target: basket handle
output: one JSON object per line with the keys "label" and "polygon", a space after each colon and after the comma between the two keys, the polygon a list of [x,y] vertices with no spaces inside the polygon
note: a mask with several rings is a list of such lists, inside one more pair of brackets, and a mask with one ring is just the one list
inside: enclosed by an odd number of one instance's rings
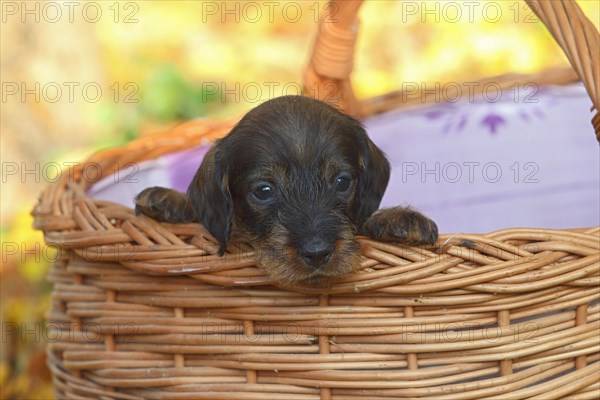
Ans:
{"label": "basket handle", "polygon": [[313,97],[337,106],[353,116],[360,116],[360,108],[359,103],[354,94],[350,80],[350,75],[353,68],[353,61],[358,30],[358,21],[357,14],[363,0],[342,0],[340,1],[330,1],[327,6],[328,12],[323,15],[319,22],[318,31],[313,47],[312,54],[305,72],[304,83],[304,93]]}
{"label": "basket handle", "polygon": [[[350,76],[352,70],[358,26],[357,14],[363,0],[333,0],[328,5],[329,13],[325,13],[320,20],[318,33],[313,46],[313,51],[305,72],[304,89],[306,94],[334,104],[354,116],[361,116],[361,105],[354,93],[351,85]],[[600,34],[590,20],[585,16],[577,3],[573,0],[524,0],[527,4],[546,26],[567,57],[572,67],[584,85],[596,111],[592,121],[598,141],[600,141]]]}

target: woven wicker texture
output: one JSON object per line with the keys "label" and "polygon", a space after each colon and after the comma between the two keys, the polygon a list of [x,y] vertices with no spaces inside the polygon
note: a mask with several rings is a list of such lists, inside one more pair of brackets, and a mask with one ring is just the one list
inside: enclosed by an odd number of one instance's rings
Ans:
{"label": "woven wicker texture", "polygon": [[[215,242],[199,224],[161,224],[114,203],[91,199],[84,191],[102,177],[130,164],[194,146],[224,135],[232,126],[231,122],[202,120],[188,123],[164,134],[140,139],[127,146],[98,153],[45,190],[33,212],[36,228],[44,231],[45,241],[61,250],[49,277],[54,286],[52,308],[48,315],[48,361],[57,397],[68,399],[100,398],[105,399],[391,399],[597,399],[600,385],[600,227],[564,231],[544,229],[510,229],[483,235],[442,235],[434,246],[415,248],[361,238],[364,270],[337,282],[327,293],[278,288],[255,264],[252,249],[244,243],[234,243],[224,257],[217,257]],[[343,36],[342,50],[352,46],[355,39],[334,32],[330,36]],[[350,80],[339,74],[337,83],[350,90]],[[569,81],[573,75],[557,72],[558,80]],[[103,174],[86,174],[88,167]],[[350,8],[349,15],[356,15],[357,8]]]}

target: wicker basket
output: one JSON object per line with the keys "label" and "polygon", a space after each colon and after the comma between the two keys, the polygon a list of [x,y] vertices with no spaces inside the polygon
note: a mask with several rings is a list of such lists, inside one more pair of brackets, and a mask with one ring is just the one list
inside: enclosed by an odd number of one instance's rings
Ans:
{"label": "wicker basket", "polygon": [[[143,138],[122,148],[98,153],[69,176],[45,189],[34,212],[36,228],[44,231],[46,242],[59,248],[61,256],[48,276],[54,285],[52,309],[48,315],[49,332],[48,359],[57,398],[145,399],[409,399],[596,399],[600,390],[600,227],[574,230],[510,229],[483,235],[442,235],[435,246],[419,249],[361,238],[365,269],[337,283],[325,294],[280,289],[254,266],[253,252],[243,245],[233,246],[223,258],[215,255],[216,246],[204,229],[198,224],[160,224],[121,205],[92,199],[84,192],[94,183],[81,178],[88,164],[105,171],[190,147],[226,134],[231,122],[198,121],[185,124],[163,135]],[[353,25],[360,2],[340,2],[337,24],[322,24],[307,75],[307,82],[337,85],[339,98],[351,113],[366,115],[398,106],[398,96],[393,94],[359,104],[353,95],[349,81],[355,32]],[[572,0],[545,2],[529,1],[568,56],[599,110],[599,35]],[[560,73],[560,79],[569,81],[573,75]],[[599,114],[593,122],[600,135]]]}

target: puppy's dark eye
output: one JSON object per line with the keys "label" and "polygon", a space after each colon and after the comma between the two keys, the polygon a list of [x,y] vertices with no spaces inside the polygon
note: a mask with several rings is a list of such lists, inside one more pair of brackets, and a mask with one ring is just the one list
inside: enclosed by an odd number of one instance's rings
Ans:
{"label": "puppy's dark eye", "polygon": [[267,184],[258,184],[252,191],[252,196],[258,204],[268,204],[272,203],[275,199],[275,191],[273,187]]}
{"label": "puppy's dark eye", "polygon": [[351,185],[352,181],[350,177],[346,175],[341,175],[337,177],[335,181],[335,185],[336,191],[342,193],[348,191]]}

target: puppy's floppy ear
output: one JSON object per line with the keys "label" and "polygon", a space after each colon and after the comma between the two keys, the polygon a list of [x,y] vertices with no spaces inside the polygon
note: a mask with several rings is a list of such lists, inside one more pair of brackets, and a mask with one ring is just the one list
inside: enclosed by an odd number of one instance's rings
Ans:
{"label": "puppy's floppy ear", "polygon": [[228,184],[229,180],[228,164],[223,160],[218,141],[209,151],[204,158],[187,191],[194,212],[196,217],[219,243],[219,255],[223,255],[231,237],[233,210],[233,204]]}
{"label": "puppy's floppy ear", "polygon": [[357,179],[356,191],[353,205],[355,218],[354,223],[358,228],[374,212],[378,209],[389,180],[390,174],[390,165],[384,153],[371,141],[363,130],[360,140],[361,151],[359,157],[359,175]]}

